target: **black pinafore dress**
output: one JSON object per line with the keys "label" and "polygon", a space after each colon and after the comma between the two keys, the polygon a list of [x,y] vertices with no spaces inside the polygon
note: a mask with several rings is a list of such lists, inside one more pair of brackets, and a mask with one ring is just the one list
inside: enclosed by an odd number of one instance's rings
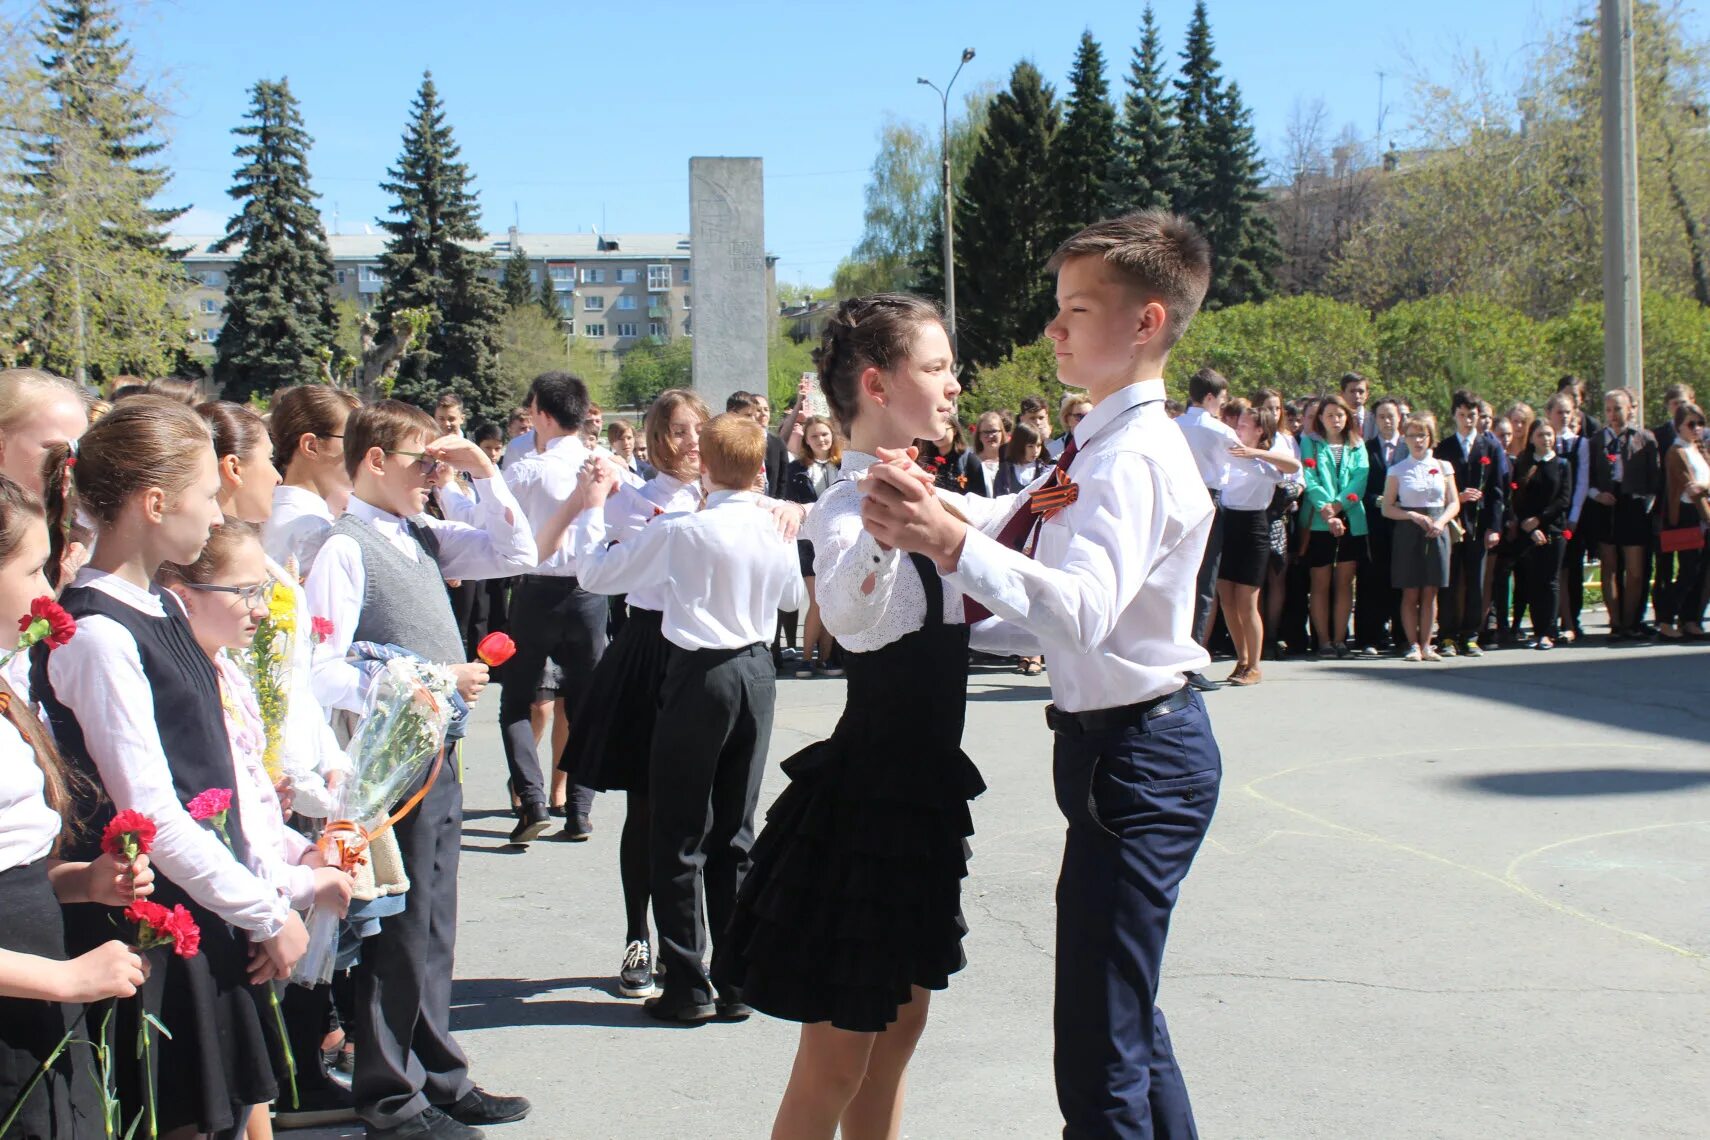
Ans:
{"label": "black pinafore dress", "polygon": [[924,627],[870,653],[845,652],[848,686],[846,708],[832,736],[782,762],[791,782],[769,811],[727,934],[714,942],[713,980],[765,1014],[802,1023],[825,1022],[852,1032],[882,1032],[911,998],[913,986],[939,991],[965,963],[961,942],[967,930],[959,901],[973,827],[968,802],[986,789],[980,774],[961,748],[966,703],[968,627],[944,624],[942,582],[930,559],[910,556],[928,599]]}

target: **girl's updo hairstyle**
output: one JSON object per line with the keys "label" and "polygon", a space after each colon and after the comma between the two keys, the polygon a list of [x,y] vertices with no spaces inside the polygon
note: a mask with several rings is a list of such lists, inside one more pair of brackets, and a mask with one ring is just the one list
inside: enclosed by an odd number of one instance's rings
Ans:
{"label": "girl's updo hairstyle", "polygon": [[80,510],[98,526],[114,524],[133,495],[154,486],[174,497],[188,489],[200,471],[202,448],[212,446],[211,427],[187,404],[161,396],[137,395],[120,401],[73,445],[61,442],[48,447],[44,461],[45,500],[52,552],[50,565],[57,565],[72,521]]}
{"label": "girl's updo hairstyle", "polygon": [[67,397],[81,400],[81,393],[72,381],[40,369],[32,368],[11,368],[0,370],[0,432],[10,432],[31,416],[50,399]]}
{"label": "girl's updo hairstyle", "polygon": [[212,433],[217,458],[223,459],[234,455],[241,461],[247,458],[259,445],[271,443],[267,425],[261,416],[245,405],[227,401],[215,401],[199,404],[195,410],[207,423]]}
{"label": "girl's updo hairstyle", "polygon": [[917,329],[928,323],[943,323],[943,316],[937,304],[917,296],[900,293],[881,293],[842,301],[827,321],[820,346],[812,355],[818,370],[820,386],[839,429],[846,437],[852,429],[858,405],[859,377],[869,366],[886,372],[907,361]]}

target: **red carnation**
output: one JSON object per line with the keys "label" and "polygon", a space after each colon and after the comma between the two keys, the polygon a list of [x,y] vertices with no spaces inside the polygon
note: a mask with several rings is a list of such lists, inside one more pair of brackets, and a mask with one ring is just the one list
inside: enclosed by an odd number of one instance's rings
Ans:
{"label": "red carnation", "polygon": [[1518,481],[1511,481],[1510,486],[1510,490],[1518,490]]}
{"label": "red carnation", "polygon": [[20,618],[19,625],[20,631],[28,633],[35,621],[45,621],[47,625],[41,639],[46,641],[50,648],[57,648],[69,641],[76,631],[75,619],[49,596],[35,598],[31,603],[28,618]]}
{"label": "red carnation", "polygon": [[946,463],[946,457],[942,456],[935,456],[931,461],[934,468],[942,468]]}
{"label": "red carnation", "polygon": [[313,640],[318,643],[332,637],[335,631],[334,622],[324,617],[316,616],[311,619],[311,635]]}
{"label": "red carnation", "polygon": [[176,905],[169,911],[165,906],[139,899],[124,910],[125,919],[138,925],[136,946],[144,950],[171,944],[177,956],[186,958],[193,957],[199,952],[200,930],[192,915],[183,905]]}
{"label": "red carnation", "polygon": [[179,904],[174,906],[164,929],[171,935],[175,954],[184,958],[194,957],[199,952],[200,940],[200,929],[190,912],[183,905]]}
{"label": "red carnation", "polygon": [[498,668],[516,654],[517,648],[513,640],[504,632],[496,632],[488,634],[477,645],[477,657],[491,668]]}
{"label": "red carnation", "polygon": [[124,910],[125,919],[140,926],[146,925],[154,930],[163,932],[169,929],[172,918],[171,912],[163,905],[145,900],[136,900]]}
{"label": "red carnation", "polygon": [[1317,465],[1316,459],[1308,457],[1303,460],[1303,467],[1310,469],[1315,469]]}
{"label": "red carnation", "polygon": [[210,788],[200,793],[189,801],[186,807],[192,818],[200,822],[213,819],[229,810],[232,799],[232,789]]}
{"label": "red carnation", "polygon": [[1490,456],[1483,456],[1480,461],[1482,466],[1488,466],[1493,462]]}
{"label": "red carnation", "polygon": [[100,847],[105,854],[123,855],[130,859],[150,851],[156,834],[156,824],[146,816],[133,810],[127,810],[117,813],[104,830]]}
{"label": "red carnation", "polygon": [[1430,476],[1437,476],[1440,474],[1440,470],[1437,468],[1432,468],[1427,471]]}
{"label": "red carnation", "polygon": [[1574,533],[1572,529],[1564,529],[1563,534],[1564,539],[1571,540]]}

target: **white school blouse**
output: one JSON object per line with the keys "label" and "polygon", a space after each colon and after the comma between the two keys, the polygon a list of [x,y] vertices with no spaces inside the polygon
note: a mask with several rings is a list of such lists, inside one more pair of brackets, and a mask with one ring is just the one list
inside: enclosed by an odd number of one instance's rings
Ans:
{"label": "white school blouse", "polygon": [[[0,718],[0,805],[0,871],[30,864],[48,856],[61,829],[61,819],[45,800],[44,779],[31,746],[11,721]],[[19,710],[20,715],[31,715],[27,707]],[[19,700],[28,699],[20,691]]]}
{"label": "white school blouse", "polygon": [[[1276,466],[1260,458],[1238,458],[1231,456],[1227,461],[1228,477],[1220,499],[1221,505],[1227,509],[1247,511],[1263,510],[1269,508],[1276,486],[1284,480],[1284,475]],[[1286,446],[1273,444],[1271,453],[1287,455]]]}
{"label": "white school blouse", "polygon": [[313,491],[282,484],[274,488],[271,514],[262,527],[262,542],[267,556],[282,567],[294,561],[298,578],[306,576],[334,518],[325,500]]}
{"label": "white school blouse", "polygon": [[1424,460],[1416,459],[1410,455],[1390,466],[1387,476],[1397,480],[1397,505],[1403,509],[1420,511],[1441,509],[1446,503],[1446,479],[1443,472],[1448,462],[1430,454]]}
{"label": "white school blouse", "polygon": [[[701,507],[703,496],[698,481],[685,482],[661,471],[639,487],[623,484],[613,491],[604,506],[605,541],[619,543],[633,539],[654,519],[675,514],[692,513]],[[663,613],[667,592],[664,583],[633,588],[627,595],[627,605]]]}

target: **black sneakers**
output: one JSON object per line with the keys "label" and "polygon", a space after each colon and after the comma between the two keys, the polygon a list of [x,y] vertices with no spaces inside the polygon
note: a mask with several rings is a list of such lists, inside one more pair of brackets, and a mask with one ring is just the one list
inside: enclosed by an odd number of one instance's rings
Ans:
{"label": "black sneakers", "polygon": [[482,1140],[484,1134],[480,1129],[468,1126],[451,1118],[437,1108],[429,1107],[421,1114],[395,1127],[387,1128],[367,1127],[365,1134],[368,1140]]}
{"label": "black sneakers", "polygon": [[626,947],[619,977],[619,991],[622,996],[630,998],[646,998],[656,996],[660,991],[654,976],[650,944],[642,940],[631,940]]}
{"label": "black sneakers", "polygon": [[475,1086],[458,1101],[440,1111],[452,1120],[466,1126],[503,1124],[521,1120],[528,1115],[532,1107],[529,1099],[518,1096],[494,1096]]}
{"label": "black sneakers", "polygon": [[510,834],[509,843],[517,845],[526,845],[538,837],[551,826],[551,818],[545,804],[533,803],[524,806],[519,813],[519,822]]}

